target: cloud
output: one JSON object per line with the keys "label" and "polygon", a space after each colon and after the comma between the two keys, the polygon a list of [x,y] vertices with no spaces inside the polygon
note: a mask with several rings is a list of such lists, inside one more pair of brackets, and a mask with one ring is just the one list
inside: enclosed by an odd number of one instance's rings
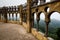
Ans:
{"label": "cloud", "polygon": [[13,6],[23,4],[27,1],[25,0],[0,0],[0,7],[5,6]]}

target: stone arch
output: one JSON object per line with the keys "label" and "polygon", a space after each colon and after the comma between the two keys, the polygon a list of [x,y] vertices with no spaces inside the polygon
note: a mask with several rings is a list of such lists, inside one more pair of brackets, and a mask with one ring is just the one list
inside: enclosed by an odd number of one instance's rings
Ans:
{"label": "stone arch", "polygon": [[37,16],[40,16],[43,12],[44,16],[46,14],[42,11],[38,13]]}
{"label": "stone arch", "polygon": [[[45,27],[41,28],[43,27],[40,25],[44,24],[46,27],[45,22],[45,16],[44,12],[40,12],[37,16],[38,16],[38,21],[37,19],[38,23],[36,24],[40,24],[38,26],[38,31],[40,31],[44,33],[45,33]],[[41,19],[42,16],[43,19]],[[43,23],[42,24],[42,22],[43,22]]]}
{"label": "stone arch", "polygon": [[[37,12],[33,12],[31,15],[31,20],[32,24],[31,22],[33,28],[35,28],[34,25],[34,17],[36,13]],[[35,20],[36,20],[36,19],[35,18]]]}
{"label": "stone arch", "polygon": [[14,21],[16,21],[16,14],[14,12]]}
{"label": "stone arch", "polygon": [[9,16],[8,14],[9,18],[9,22],[10,20],[10,12],[8,12]]}
{"label": "stone arch", "polygon": [[39,15],[43,12],[40,12],[36,15],[41,16]]}
{"label": "stone arch", "polygon": [[[60,14],[60,12],[57,12],[57,11],[53,11],[49,14],[50,19],[51,20],[49,24],[49,27],[48,27],[48,36],[51,37],[55,40],[57,36],[56,36],[57,34],[56,34],[56,31],[58,27],[60,28],[60,23],[59,22],[60,22],[60,19],[58,19],[58,17],[57,17]],[[53,15],[53,14],[55,14]],[[59,17],[60,18],[60,16]],[[55,15],[55,16],[54,15]],[[59,26],[58,25],[59,25]]]}
{"label": "stone arch", "polygon": [[60,12],[56,11],[53,11],[49,13],[48,17],[50,17],[54,12],[58,12],[60,15]]}
{"label": "stone arch", "polygon": [[37,26],[37,24],[36,21],[37,23],[36,17],[37,19],[37,15],[36,11],[33,15],[34,19],[34,28],[38,27]]}
{"label": "stone arch", "polygon": [[20,18],[20,13],[17,13],[17,19],[19,22]]}
{"label": "stone arch", "polygon": [[31,16],[32,21],[35,13],[36,15],[36,12],[33,12],[31,15]]}

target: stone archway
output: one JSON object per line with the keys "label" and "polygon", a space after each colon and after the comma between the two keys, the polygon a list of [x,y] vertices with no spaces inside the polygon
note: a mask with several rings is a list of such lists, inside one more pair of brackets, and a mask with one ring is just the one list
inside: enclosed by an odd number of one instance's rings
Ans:
{"label": "stone archway", "polygon": [[57,39],[57,35],[56,32],[59,27],[60,29],[60,22],[59,24],[60,20],[60,16],[59,12],[54,12],[56,11],[52,12],[51,12],[50,16],[50,20],[51,20],[49,24],[48,31],[48,36],[54,39],[55,40]]}
{"label": "stone archway", "polygon": [[[37,30],[45,33],[45,26],[47,26],[45,25],[45,16],[43,12],[38,13],[38,15],[37,15]],[[44,25],[43,25],[44,24]],[[44,26],[45,25],[45,26]],[[43,26],[43,27],[42,26]],[[43,31],[44,30],[44,31]]]}

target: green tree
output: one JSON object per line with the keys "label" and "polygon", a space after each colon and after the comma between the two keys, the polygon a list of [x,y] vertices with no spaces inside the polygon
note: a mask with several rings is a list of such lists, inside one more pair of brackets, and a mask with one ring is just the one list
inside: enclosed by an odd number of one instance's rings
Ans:
{"label": "green tree", "polygon": [[57,40],[60,40],[60,28],[58,28],[56,32],[57,36]]}

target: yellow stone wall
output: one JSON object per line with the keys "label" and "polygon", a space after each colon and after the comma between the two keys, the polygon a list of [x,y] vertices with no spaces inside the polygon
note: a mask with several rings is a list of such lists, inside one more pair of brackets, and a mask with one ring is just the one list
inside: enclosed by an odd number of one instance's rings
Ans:
{"label": "yellow stone wall", "polygon": [[40,32],[39,32],[34,28],[32,28],[32,34],[39,40],[48,40],[48,38],[44,36],[44,34]]}

